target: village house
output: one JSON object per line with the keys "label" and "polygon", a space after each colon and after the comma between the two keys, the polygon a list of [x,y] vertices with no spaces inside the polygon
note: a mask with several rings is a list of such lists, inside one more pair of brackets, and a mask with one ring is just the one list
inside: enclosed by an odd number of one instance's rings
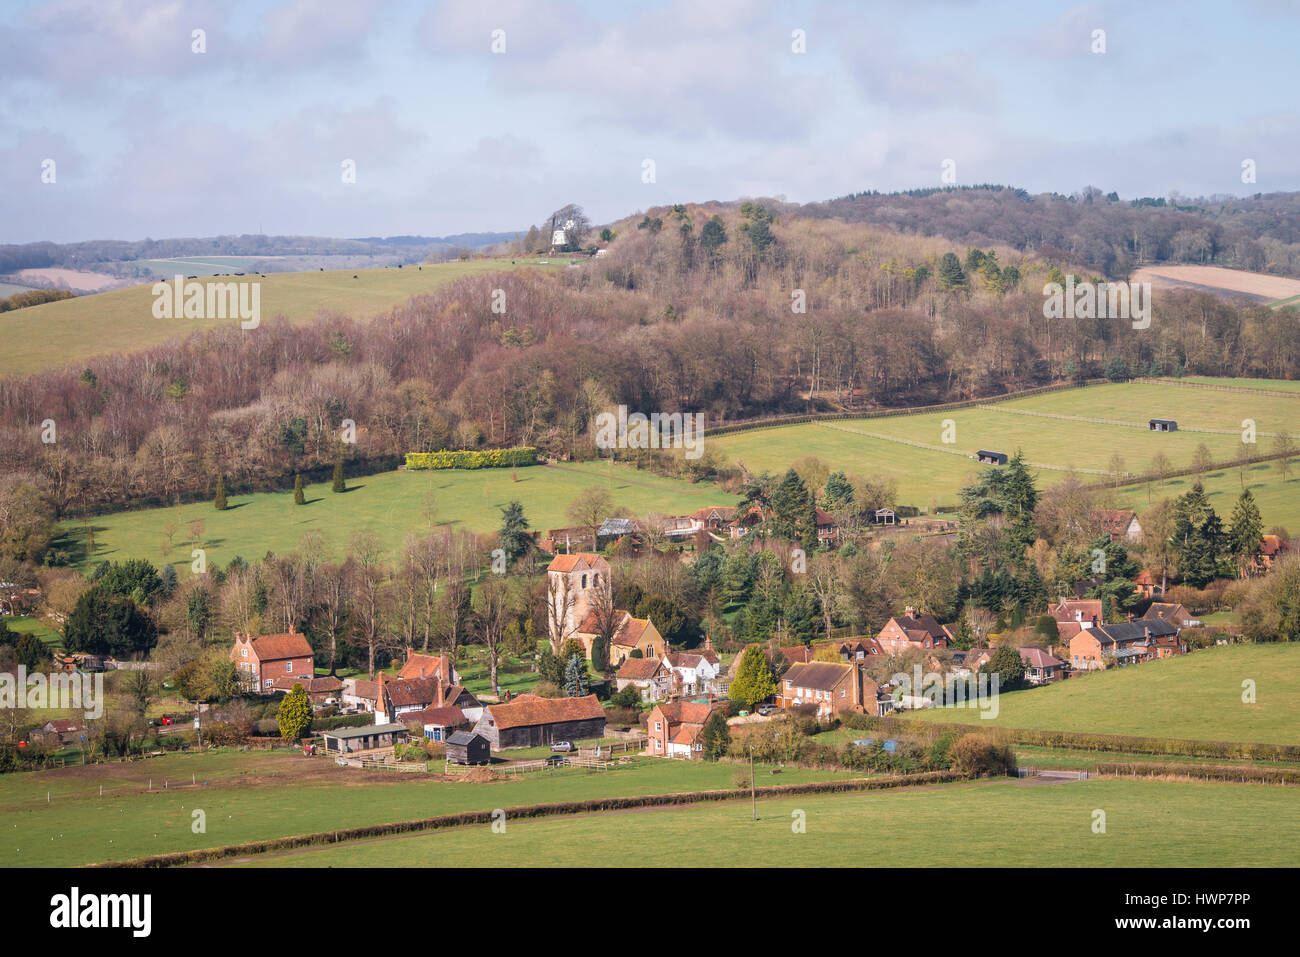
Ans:
{"label": "village house", "polygon": [[551,744],[557,741],[599,738],[604,736],[606,721],[604,709],[594,694],[575,698],[544,699],[531,694],[522,694],[506,703],[486,705],[472,731],[487,738],[493,750],[528,747]]}
{"label": "village house", "polygon": [[381,673],[378,679],[379,688],[375,709],[376,723],[403,721],[406,714],[433,708],[453,707],[468,711],[481,708],[481,704],[475,696],[461,685],[448,685],[439,677],[406,679],[389,677]]}
{"label": "village house", "polygon": [[664,757],[697,758],[703,756],[702,731],[711,714],[723,707],[721,702],[697,702],[678,699],[656,705],[649,716],[647,727],[647,754]]}
{"label": "village house", "polygon": [[940,624],[934,616],[927,613],[917,617],[913,608],[909,607],[902,616],[891,617],[878,634],[875,640],[882,654],[895,654],[912,649],[922,649],[927,650],[948,647],[952,639],[950,631]]}
{"label": "village house", "polygon": [[379,693],[379,682],[374,680],[350,678],[344,680],[340,698],[343,710],[347,712],[374,712],[378,703]]}
{"label": "village house", "polygon": [[1121,667],[1159,657],[1156,650],[1160,639],[1178,635],[1178,626],[1158,618],[1105,625],[1098,625],[1081,630],[1069,642],[1071,668],[1078,670],[1093,670],[1106,667],[1109,661]]}
{"label": "village house", "polygon": [[290,678],[300,682],[310,681],[314,676],[314,653],[305,638],[291,626],[288,633],[254,637],[248,634],[234,633],[235,641],[229,655],[230,660],[234,662],[242,683],[247,687],[267,694],[274,690],[276,678]]}
{"label": "village house", "polygon": [[1112,542],[1124,542],[1135,543],[1141,540],[1142,527],[1134,510],[1101,509],[1090,512],[1091,523],[1102,533],[1109,536]]}
{"label": "village house", "polygon": [[1059,680],[1064,676],[1063,671],[1065,663],[1048,652],[1041,648],[1030,646],[1017,649],[1026,668],[1026,677],[1030,684],[1035,685],[1047,684]]}
{"label": "village house", "polygon": [[277,693],[289,693],[295,685],[301,685],[306,693],[313,708],[319,708],[339,703],[344,683],[335,676],[327,676],[302,679],[289,676],[277,676],[272,683],[271,691]]}
{"label": "village house", "polygon": [[398,677],[404,679],[427,678],[439,677],[447,685],[459,684],[460,678],[448,654],[432,655],[417,653],[408,648],[406,660],[399,672]]}
{"label": "village house", "polygon": [[665,655],[664,660],[665,667],[672,673],[673,688],[676,693],[689,695],[710,691],[714,682],[722,673],[720,660],[713,649],[711,639],[706,638],[705,646],[698,652],[676,652]]}
{"label": "village house", "polygon": [[673,675],[660,658],[627,658],[615,675],[616,690],[621,691],[630,685],[640,689],[642,701],[654,702],[668,697],[673,685]]}
{"label": "village house", "polygon": [[817,718],[830,719],[844,710],[880,714],[877,705],[879,686],[858,663],[813,662],[794,665],[780,678],[777,705],[786,711],[806,704],[815,705]]}
{"label": "village house", "polygon": [[1164,591],[1163,587],[1156,579],[1151,570],[1144,568],[1134,579],[1135,593],[1147,599],[1154,599],[1162,596]]}
{"label": "village house", "polygon": [[79,720],[71,718],[62,718],[48,721],[40,728],[29,733],[28,738],[34,743],[56,748],[60,746],[79,743],[86,735],[85,725]]}
{"label": "village house", "polygon": [[416,711],[405,712],[398,719],[409,727],[416,726],[424,737],[436,741],[447,741],[450,735],[458,730],[471,728],[472,723],[463,709],[454,706],[432,706]]}
{"label": "village house", "polygon": [[1181,603],[1165,603],[1157,602],[1150,605],[1143,617],[1144,620],[1160,619],[1172,623],[1179,629],[1198,626],[1202,623],[1189,613]]}
{"label": "village house", "polygon": [[834,543],[840,538],[840,529],[838,524],[830,514],[818,507],[815,510],[815,518],[816,532],[819,542],[826,543]]}
{"label": "village house", "polygon": [[1252,567],[1254,571],[1266,571],[1270,569],[1275,561],[1290,550],[1290,545],[1279,536],[1271,534],[1262,535],[1262,549],[1261,554]]}

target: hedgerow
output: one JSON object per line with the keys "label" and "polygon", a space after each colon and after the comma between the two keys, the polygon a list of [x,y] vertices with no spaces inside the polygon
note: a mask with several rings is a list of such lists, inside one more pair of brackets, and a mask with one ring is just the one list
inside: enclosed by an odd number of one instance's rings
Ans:
{"label": "hedgerow", "polygon": [[411,470],[430,469],[473,469],[531,466],[537,464],[537,448],[530,446],[499,449],[471,450],[443,450],[435,452],[407,452],[406,457],[406,467]]}

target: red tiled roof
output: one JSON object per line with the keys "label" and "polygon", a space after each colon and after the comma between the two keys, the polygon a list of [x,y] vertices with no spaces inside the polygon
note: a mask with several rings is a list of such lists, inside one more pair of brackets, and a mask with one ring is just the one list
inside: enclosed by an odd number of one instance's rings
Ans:
{"label": "red tiled roof", "polygon": [[720,520],[729,521],[735,514],[738,509],[734,506],[717,506],[715,507],[706,507],[697,510],[690,515],[691,518],[699,520],[706,520],[715,513]]}
{"label": "red tiled roof", "polygon": [[613,638],[611,644],[622,647],[635,647],[650,623],[648,619],[640,619],[629,617]]}
{"label": "red tiled roof", "polygon": [[264,662],[301,657],[311,657],[313,652],[309,644],[301,634],[295,633],[280,634],[259,636],[251,639],[251,645],[259,661]]}
{"label": "red tiled roof", "polygon": [[603,718],[606,713],[594,694],[576,698],[545,699],[526,693],[505,704],[495,704],[487,706],[487,711],[498,728],[503,729]]}
{"label": "red tiled roof", "polygon": [[[586,617],[580,626],[576,629],[577,633],[589,635],[598,635],[601,631],[601,623],[599,619],[600,611],[592,610]],[[624,610],[615,609],[614,613],[616,617],[615,638],[631,617],[630,613]]]}
{"label": "red tiled roof", "polygon": [[627,658],[616,674],[617,678],[627,680],[646,680],[652,678],[662,665],[659,658]]}
{"label": "red tiled roof", "polygon": [[658,705],[657,708],[671,725],[683,723],[703,726],[713,712],[722,706],[718,703],[704,703],[679,699]]}
{"label": "red tiled roof", "polygon": [[379,692],[379,683],[377,680],[355,679],[353,686],[353,693],[356,697],[363,698],[370,700],[377,700]]}
{"label": "red tiled roof", "polygon": [[61,734],[73,732],[77,731],[81,729],[81,724],[75,719],[54,719],[47,723],[47,728],[52,732]]}
{"label": "red tiled roof", "polygon": [[[792,664],[812,662],[813,658],[813,652],[811,647],[806,645],[797,645],[799,646],[782,647],[777,650]],[[736,661],[740,659],[741,655],[737,654]]]}
{"label": "red tiled roof", "polygon": [[849,675],[855,666],[847,663],[815,662],[795,664],[781,679],[789,682],[795,687],[819,690],[831,690]]}
{"label": "red tiled roof", "polygon": [[1063,666],[1063,662],[1041,648],[1030,646],[1017,649],[1023,661],[1031,667],[1041,669],[1058,667]]}
{"label": "red tiled roof", "polygon": [[428,705],[437,700],[438,688],[441,678],[421,678],[419,679],[393,679],[384,683],[394,707],[413,705]]}
{"label": "red tiled roof", "polygon": [[336,677],[327,676],[304,679],[286,675],[274,677],[272,687],[276,690],[291,691],[294,684],[302,685],[307,694],[320,694],[338,691],[342,688],[342,681]]}
{"label": "red tiled roof", "polygon": [[403,713],[399,717],[402,722],[419,721],[423,724],[446,727],[455,727],[467,723],[467,719],[464,713],[460,708],[452,706],[431,707],[416,711]]}
{"label": "red tiled roof", "polygon": [[428,678],[440,675],[446,680],[450,679],[450,675],[441,675],[442,669],[442,656],[438,656],[419,653],[411,653],[398,673],[398,677],[407,679],[422,678]]}
{"label": "red tiled roof", "polygon": [[548,566],[548,571],[571,572],[582,564],[592,567],[605,561],[600,555],[593,553],[576,552],[571,554],[557,555]]}

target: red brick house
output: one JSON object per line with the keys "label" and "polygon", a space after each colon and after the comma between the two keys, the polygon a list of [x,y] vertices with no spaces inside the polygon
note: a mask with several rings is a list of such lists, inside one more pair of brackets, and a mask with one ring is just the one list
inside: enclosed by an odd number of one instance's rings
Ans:
{"label": "red brick house", "polygon": [[1143,617],[1144,621],[1157,619],[1169,622],[1180,629],[1195,626],[1200,624],[1199,620],[1192,616],[1181,603],[1162,603],[1158,602],[1152,604],[1147,610]]}
{"label": "red brick house", "polygon": [[806,704],[815,706],[818,718],[829,718],[845,710],[879,714],[877,705],[879,686],[857,662],[843,663],[813,661],[794,665],[780,678],[776,704],[787,711]]}
{"label": "red brick house", "polygon": [[891,617],[875,638],[881,653],[894,654],[911,649],[922,649],[927,650],[947,648],[951,641],[951,634],[930,614],[915,616],[913,608],[908,608],[903,616]]}
{"label": "red brick house", "polygon": [[647,754],[654,756],[671,757],[698,758],[702,756],[703,748],[701,737],[704,726],[712,713],[722,707],[721,702],[703,703],[678,699],[656,705],[648,719],[647,731],[648,737]]}
{"label": "red brick house", "polygon": [[1026,677],[1030,684],[1037,685],[1050,683],[1062,679],[1065,663],[1040,647],[1026,646],[1017,649],[1026,668]]}
{"label": "red brick house", "polygon": [[235,642],[229,655],[245,685],[262,693],[274,691],[276,678],[288,678],[307,683],[314,677],[314,654],[306,639],[291,627],[288,633],[255,637],[235,631]]}

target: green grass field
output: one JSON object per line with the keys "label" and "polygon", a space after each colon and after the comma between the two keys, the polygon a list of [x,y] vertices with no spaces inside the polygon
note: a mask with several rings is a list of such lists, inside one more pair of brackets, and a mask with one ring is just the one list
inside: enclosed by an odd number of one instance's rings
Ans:
{"label": "green grass field", "polygon": [[[237,320],[156,319],[152,314],[152,282],[0,314],[0,327],[8,344],[0,363],[0,375],[24,375],[110,353],[139,351],[198,329],[211,328],[216,322]],[[458,278],[514,268],[509,260],[489,259],[402,268],[266,274],[259,280],[261,317],[265,320],[281,315],[297,323],[314,319],[323,310],[364,318],[376,315]],[[519,260],[519,267],[551,270],[563,268],[563,263],[553,259],[550,265],[536,265],[533,260]],[[197,266],[182,274],[198,275]]]}
{"label": "green grass field", "polygon": [[[296,755],[225,751],[197,755],[175,754],[140,762],[7,775],[0,777],[0,866],[68,866],[218,846],[333,829],[418,819],[456,812],[614,796],[646,795],[732,787],[737,765],[643,758],[628,766],[604,772],[561,769],[484,783],[432,780],[420,775],[339,768],[326,758],[307,759]],[[787,769],[775,777],[762,765],[758,769],[762,784],[793,784],[845,776],[844,772]],[[192,812],[197,808],[206,813],[207,833],[191,833]],[[209,788],[162,791],[164,781],[189,785],[194,775]],[[155,791],[145,790],[151,778]]]}
{"label": "green grass field", "polygon": [[[1128,472],[1145,472],[1157,451],[1164,452],[1175,468],[1190,466],[1196,446],[1204,442],[1216,460],[1227,461],[1242,455],[1244,450],[1267,452],[1272,432],[1293,426],[1300,413],[1300,397],[1258,396],[1151,383],[1124,383],[1086,387],[947,412],[811,423],[722,435],[710,440],[728,461],[742,460],[751,470],[779,472],[804,455],[816,455],[836,470],[891,476],[898,482],[899,504],[921,507],[955,504],[957,491],[981,467],[967,456],[982,448],[1012,453],[1021,448],[1027,461],[1044,467],[1036,472],[1043,486],[1055,484],[1073,467],[1084,481],[1101,481],[1112,454],[1119,453]],[[1265,522],[1280,521],[1293,510],[1279,481],[1276,491],[1270,487]],[[1152,417],[1177,419],[1180,431],[1167,434],[1149,433],[1145,422]],[[1248,418],[1256,421],[1257,445],[1245,448],[1241,441],[1241,422]],[[955,423],[955,444],[943,444],[944,421]],[[1253,476],[1271,486],[1274,475],[1263,468]],[[1130,490],[1133,498],[1147,494],[1143,486]]]}
{"label": "green grass field", "polygon": [[[354,530],[373,527],[388,548],[399,549],[408,530],[426,528],[426,495],[433,494],[437,523],[481,533],[493,533],[500,527],[502,506],[518,498],[533,529],[543,530],[569,525],[564,511],[582,490],[596,485],[609,490],[615,504],[641,516],[652,511],[674,513],[716,504],[733,504],[735,500],[708,483],[691,484],[618,465],[583,463],[555,467],[537,466],[517,469],[518,482],[512,480],[509,468],[468,471],[396,471],[349,479],[349,492],[332,494],[328,482],[307,486],[307,505],[294,506],[291,491],[230,497],[228,510],[219,513],[209,502],[121,513],[94,518],[95,550],[92,561],[146,558],[159,565],[172,561],[180,574],[189,574],[192,548],[188,540],[188,524],[197,518],[205,522],[202,543],[209,561],[226,565],[236,554],[252,561],[270,550],[282,552],[294,549],[308,530],[321,531],[330,547],[340,555]],[[78,521],[67,524],[59,547],[69,550],[86,567],[84,530]],[[175,521],[178,529],[171,548],[166,547],[164,528]]]}
{"label": "green grass field", "polygon": [[61,635],[52,629],[41,620],[37,618],[26,616],[0,618],[11,632],[18,634],[30,633],[34,635],[47,645],[57,645],[61,643]]}
{"label": "green grass field", "polygon": [[[1208,472],[1201,480],[1209,500],[1226,525],[1243,486],[1250,489],[1260,509],[1266,531],[1276,525],[1281,525],[1293,534],[1300,529],[1300,469],[1293,464],[1290,478],[1284,480],[1277,461],[1247,467],[1242,475],[1238,468]],[[1120,505],[1142,512],[1153,502],[1166,498],[1175,498],[1189,490],[1196,481],[1197,476],[1183,476],[1152,484],[1150,489],[1144,484],[1122,487],[1114,492]]]}
{"label": "green grass field", "polygon": [[[998,716],[986,722],[974,709],[936,709],[909,713],[909,720],[949,722],[1019,728],[1201,740],[1283,744],[1300,744],[1300,645],[1283,643],[1220,646],[1173,658],[1072,678],[1053,685],[1000,695]],[[1255,702],[1243,703],[1243,681],[1255,682]]]}
{"label": "green grass field", "polygon": [[[254,867],[442,866],[449,860],[469,860],[481,866],[699,867],[703,866],[904,867],[979,865],[1060,867],[1289,866],[1300,864],[1300,831],[1292,789],[1262,786],[1098,779],[1079,782],[1035,784],[1004,780],[949,786],[759,801],[757,823],[748,802],[510,822],[500,834],[485,826],[371,841],[244,859]],[[1092,831],[1098,810],[1105,812],[1105,834]],[[796,833],[794,823],[802,816],[806,832]]]}

